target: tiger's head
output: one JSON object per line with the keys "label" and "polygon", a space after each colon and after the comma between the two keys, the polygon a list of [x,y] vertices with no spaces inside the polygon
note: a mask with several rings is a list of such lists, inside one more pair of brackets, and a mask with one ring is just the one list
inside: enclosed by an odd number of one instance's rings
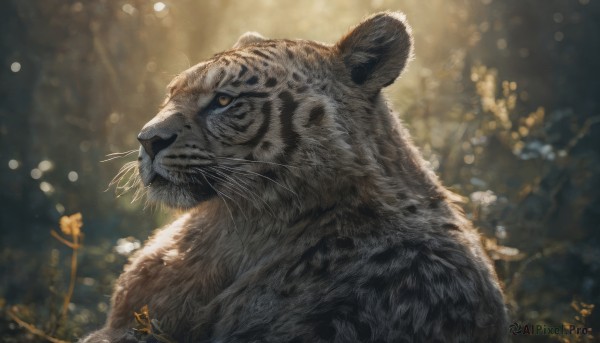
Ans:
{"label": "tiger's head", "polygon": [[341,191],[357,182],[351,179],[365,177],[369,171],[382,175],[389,174],[390,161],[385,162],[386,137],[393,130],[388,109],[380,92],[400,75],[412,53],[412,36],[402,14],[387,12],[368,17],[333,45],[301,40],[271,40],[254,33],[245,33],[232,48],[190,68],[174,78],[168,87],[168,95],[158,114],[144,126],[138,136],[141,145],[138,162],[141,179],[148,191],[149,199],[175,207],[190,208],[208,199],[219,196],[225,199],[244,199],[257,204],[280,195],[306,193],[318,198],[329,191]]}

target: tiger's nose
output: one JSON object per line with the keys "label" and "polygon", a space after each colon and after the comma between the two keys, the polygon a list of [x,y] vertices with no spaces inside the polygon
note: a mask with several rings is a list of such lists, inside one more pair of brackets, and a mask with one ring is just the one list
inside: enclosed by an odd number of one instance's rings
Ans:
{"label": "tiger's nose", "polygon": [[144,133],[140,133],[137,138],[143,147],[146,152],[150,157],[153,160],[158,153],[166,148],[172,144],[176,139],[178,135],[174,134],[168,138],[164,139],[159,136],[153,136],[150,138],[145,138],[143,134]]}

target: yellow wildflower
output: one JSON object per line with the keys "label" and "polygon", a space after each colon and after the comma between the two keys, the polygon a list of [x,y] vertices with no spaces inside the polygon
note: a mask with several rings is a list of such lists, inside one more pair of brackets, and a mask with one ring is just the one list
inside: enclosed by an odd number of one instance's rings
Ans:
{"label": "yellow wildflower", "polygon": [[83,224],[82,217],[81,213],[76,213],[70,216],[64,216],[60,218],[60,225],[61,231],[65,234],[75,236],[80,236],[81,232],[81,228]]}

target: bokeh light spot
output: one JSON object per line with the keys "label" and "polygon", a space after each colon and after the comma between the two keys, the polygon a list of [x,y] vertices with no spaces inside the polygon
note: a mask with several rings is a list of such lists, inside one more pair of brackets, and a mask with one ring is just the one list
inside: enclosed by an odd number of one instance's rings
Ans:
{"label": "bokeh light spot", "polygon": [[493,191],[489,190],[485,190],[487,191],[478,191],[474,192],[469,196],[471,201],[475,204],[479,206],[489,206],[495,202],[496,202],[497,198]]}
{"label": "bokeh light spot", "polygon": [[96,282],[97,281],[93,278],[89,277],[85,277],[84,279],[83,277],[82,283],[86,286],[94,286]]}
{"label": "bokeh light spot", "polygon": [[148,72],[155,72],[157,70],[157,66],[156,62],[152,61],[150,62],[148,62],[146,68]]}
{"label": "bokeh light spot", "polygon": [[507,237],[507,231],[505,227],[501,225],[499,225],[496,227],[495,234],[498,239],[506,239]]}
{"label": "bokeh light spot", "polygon": [[79,148],[81,152],[85,152],[89,151],[90,147],[91,147],[91,143],[88,141],[84,141],[80,142]]}
{"label": "bokeh light spot", "polygon": [[109,119],[110,123],[115,124],[120,121],[120,115],[118,113],[114,112],[112,112],[109,117]]}
{"label": "bokeh light spot", "polygon": [[507,43],[506,39],[502,38],[500,39],[498,39],[496,43],[497,47],[499,50],[503,50],[507,48]]}
{"label": "bokeh light spot", "polygon": [[141,247],[141,242],[138,240],[132,237],[128,237],[124,238],[118,239],[115,249],[116,252],[121,255],[127,256],[133,252]]}
{"label": "bokeh light spot", "polygon": [[33,179],[40,179],[42,175],[43,174],[41,170],[37,168],[35,168],[31,170],[30,174]]}
{"label": "bokeh light spot", "polygon": [[154,9],[154,11],[159,12],[163,11],[166,7],[166,5],[162,2],[156,2],[153,7]]}
{"label": "bokeh light spot", "polygon": [[124,12],[130,15],[134,15],[136,11],[137,11],[135,7],[130,4],[127,3],[122,6],[123,13]]}
{"label": "bokeh light spot", "polygon": [[490,23],[487,21],[483,21],[479,26],[479,30],[482,32],[486,32],[488,31],[490,27]]}
{"label": "bokeh light spot", "polygon": [[70,182],[76,182],[78,179],[78,173],[74,171],[70,171],[67,176]]}
{"label": "bokeh light spot", "polygon": [[97,307],[99,311],[99,312],[103,313],[107,312],[108,308],[108,306],[105,302],[102,302],[98,303]]}
{"label": "bokeh light spot", "polygon": [[10,159],[8,163],[8,167],[12,170],[16,170],[20,165],[20,162],[14,159]]}
{"label": "bokeh light spot", "polygon": [[60,203],[57,203],[55,206],[56,211],[60,214],[64,214],[65,210],[64,206]]}
{"label": "bokeh light spot", "polygon": [[42,160],[38,165],[38,170],[39,168],[42,172],[46,172],[51,170],[54,166],[52,162],[48,160]]}
{"label": "bokeh light spot", "polygon": [[83,9],[84,8],[82,3],[81,2],[77,2],[72,5],[71,10],[74,12],[81,12]]}
{"label": "bokeh light spot", "polygon": [[13,62],[10,67],[11,71],[15,73],[19,72],[21,69],[21,64],[18,62]]}
{"label": "bokeh light spot", "polygon": [[54,187],[49,183],[45,181],[44,181],[40,183],[40,190],[47,194],[50,194],[54,192]]}
{"label": "bokeh light spot", "polygon": [[562,31],[558,31],[554,34],[554,38],[557,42],[561,42],[564,38],[564,33],[560,32]]}
{"label": "bokeh light spot", "polygon": [[559,23],[561,23],[564,19],[564,17],[562,13],[557,13],[559,12],[555,13],[554,12],[553,18],[554,22]]}

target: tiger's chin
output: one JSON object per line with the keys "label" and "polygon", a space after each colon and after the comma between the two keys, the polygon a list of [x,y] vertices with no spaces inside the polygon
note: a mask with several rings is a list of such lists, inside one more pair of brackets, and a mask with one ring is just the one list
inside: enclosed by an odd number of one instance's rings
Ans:
{"label": "tiger's chin", "polygon": [[194,207],[203,202],[215,197],[217,193],[211,185],[203,183],[194,183],[176,184],[157,174],[156,174],[147,186],[147,197],[150,202],[156,203],[160,203],[173,208],[184,209],[189,209]]}

